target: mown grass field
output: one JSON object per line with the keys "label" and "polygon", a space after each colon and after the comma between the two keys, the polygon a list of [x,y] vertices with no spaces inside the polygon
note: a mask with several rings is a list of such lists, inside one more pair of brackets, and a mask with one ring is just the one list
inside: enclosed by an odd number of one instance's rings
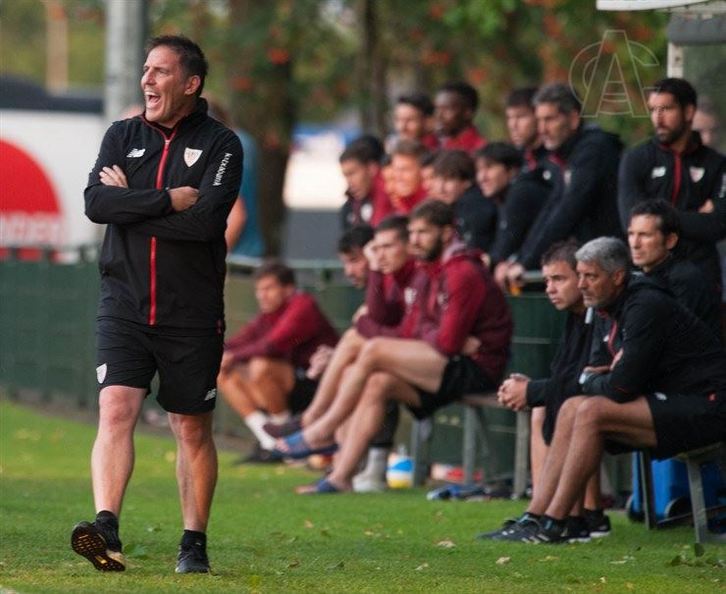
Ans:
{"label": "mown grass field", "polygon": [[90,424],[51,417],[7,401],[0,401],[0,593],[194,592],[327,593],[387,592],[465,593],[472,592],[531,593],[540,594],[566,592],[707,593],[726,592],[726,546],[707,546],[703,556],[695,557],[691,529],[685,527],[649,533],[640,525],[631,524],[621,513],[613,513],[614,535],[590,544],[559,546],[507,544],[474,541],[476,531],[497,527],[503,518],[520,512],[524,504],[506,501],[478,502],[427,502],[424,490],[408,490],[375,495],[295,496],[293,486],[316,478],[311,472],[280,466],[233,466],[235,452],[220,453],[220,476],[209,534],[213,575],[176,576],[173,571],[180,530],[180,516],[174,479],[174,445],[170,438],[142,435],[137,436],[137,463],[123,513],[121,533],[130,567],[124,574],[102,574],[69,549],[69,532],[76,521],[92,518],[88,457],[95,430]]}

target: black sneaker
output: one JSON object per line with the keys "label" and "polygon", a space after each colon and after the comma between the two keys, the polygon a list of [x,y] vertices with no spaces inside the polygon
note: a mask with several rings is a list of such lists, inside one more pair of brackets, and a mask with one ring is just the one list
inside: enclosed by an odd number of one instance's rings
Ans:
{"label": "black sneaker", "polygon": [[500,535],[496,540],[519,542],[534,544],[544,543],[551,544],[567,543],[566,528],[566,522],[563,520],[555,520],[544,516],[538,520],[530,518],[518,522],[507,532]]}
{"label": "black sneaker", "polygon": [[89,560],[98,571],[125,571],[125,562],[122,552],[122,548],[117,529],[102,522],[88,522],[84,521],[79,523],[74,527],[71,537],[71,546],[75,552]]}
{"label": "black sneaker", "polygon": [[491,537],[494,540],[500,541],[523,542],[531,542],[531,538],[539,531],[541,527],[538,519],[531,517],[522,517],[515,523],[509,527],[502,530],[497,534]]}
{"label": "black sneaker", "polygon": [[609,517],[600,510],[592,510],[584,509],[584,518],[587,523],[591,538],[601,538],[610,535],[611,531],[611,525]]}
{"label": "black sneaker", "polygon": [[540,517],[526,512],[513,521],[511,519],[504,522],[504,525],[500,529],[489,534],[488,538],[495,540],[499,540],[514,532],[518,532],[521,526],[529,524],[531,522],[538,522],[539,518]]}
{"label": "black sneaker", "polygon": [[253,464],[266,464],[279,463],[283,461],[282,456],[273,451],[262,448],[258,443],[249,454],[238,459],[235,463],[235,465]]}
{"label": "black sneaker", "polygon": [[569,542],[569,537],[567,534],[567,520],[556,520],[547,516],[543,516],[540,521],[538,530],[528,536],[527,542],[534,544],[544,543],[545,544],[559,544]]}
{"label": "black sneaker", "polygon": [[590,542],[591,537],[588,525],[586,519],[581,516],[569,516],[566,521],[565,535],[567,539],[567,542],[573,543],[577,542],[582,543]]}
{"label": "black sneaker", "polygon": [[210,573],[210,567],[205,545],[198,541],[191,544],[180,545],[177,561],[176,569],[176,573]]}
{"label": "black sneaker", "polygon": [[491,531],[478,533],[475,538],[479,540],[490,539],[512,528],[517,522],[521,520],[527,516],[526,511],[523,515],[516,518],[510,518],[504,521],[501,527],[495,530]]}

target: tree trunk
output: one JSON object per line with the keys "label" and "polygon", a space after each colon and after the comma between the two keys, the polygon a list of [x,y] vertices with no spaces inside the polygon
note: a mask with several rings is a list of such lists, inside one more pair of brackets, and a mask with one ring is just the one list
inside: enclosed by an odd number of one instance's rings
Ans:
{"label": "tree trunk", "polygon": [[361,124],[364,131],[383,137],[387,128],[386,122],[387,110],[387,65],[381,44],[376,0],[360,0],[358,7],[359,19],[361,23],[361,50],[359,58],[358,77],[358,87],[361,100],[360,107]]}
{"label": "tree trunk", "polygon": [[286,59],[267,53],[270,63],[264,70],[264,75],[254,75],[255,54],[260,54],[259,48],[239,43],[249,33],[245,30],[249,23],[274,22],[277,1],[261,2],[254,0],[230,0],[230,21],[231,27],[228,53],[236,58],[230,62],[228,72],[232,97],[230,104],[235,121],[257,141],[259,149],[258,193],[257,200],[266,255],[272,256],[280,253],[286,210],[283,198],[283,189],[291,145],[292,130],[296,117],[296,107],[292,95],[292,51]]}

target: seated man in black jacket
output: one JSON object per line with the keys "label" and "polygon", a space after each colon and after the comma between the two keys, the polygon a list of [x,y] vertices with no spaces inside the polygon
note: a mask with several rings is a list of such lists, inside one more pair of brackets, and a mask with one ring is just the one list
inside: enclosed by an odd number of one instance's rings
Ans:
{"label": "seated man in black jacket", "polygon": [[[498,208],[497,227],[494,241],[488,252],[489,266],[499,284],[504,285],[503,280],[496,277],[496,270],[506,271],[507,265],[506,260],[519,250],[532,225],[554,188],[554,179],[557,174],[550,169],[536,164],[532,167],[524,167],[524,159],[521,152],[513,145],[502,142],[493,142],[475,152],[476,175],[479,186],[485,197],[496,204]],[[501,262],[505,263],[497,269],[497,265]]]}
{"label": "seated man in black jacket", "polygon": [[[559,311],[567,311],[565,326],[558,349],[552,361],[550,377],[543,379],[531,379],[515,372],[501,384],[498,393],[499,402],[515,410],[521,410],[527,407],[532,407],[532,427],[530,452],[533,488],[536,492],[545,456],[551,443],[558,411],[566,399],[581,393],[578,379],[583,369],[588,363],[593,333],[593,325],[588,316],[578,284],[575,254],[579,246],[574,242],[560,242],[553,245],[542,257],[542,272],[546,286],[546,293],[553,306]],[[600,499],[599,473],[595,473],[589,482],[586,490],[583,510],[578,503],[568,519],[568,532],[572,538],[581,541],[608,535],[610,530],[609,519],[603,514]]]}
{"label": "seated man in black jacket", "polygon": [[726,355],[713,332],[658,284],[646,278],[628,275],[628,248],[616,238],[596,238],[577,251],[579,285],[586,306],[593,307],[612,321],[607,345],[613,356],[611,365],[603,369],[586,368],[580,379],[583,395],[568,399],[560,410],[551,447],[546,458],[541,480],[525,515],[514,526],[504,528],[491,538],[536,543],[554,543],[568,540],[565,519],[599,465],[604,450],[614,453],[648,448],[656,459],[668,458],[681,451],[697,448],[726,439]]}
{"label": "seated man in black jacket", "polygon": [[703,271],[690,261],[679,258],[673,254],[679,240],[680,232],[679,215],[675,208],[665,201],[658,199],[640,202],[633,207],[628,227],[628,241],[633,264],[641,269],[646,276],[661,283],[673,293],[674,297],[718,334],[720,330],[720,295],[709,284]]}

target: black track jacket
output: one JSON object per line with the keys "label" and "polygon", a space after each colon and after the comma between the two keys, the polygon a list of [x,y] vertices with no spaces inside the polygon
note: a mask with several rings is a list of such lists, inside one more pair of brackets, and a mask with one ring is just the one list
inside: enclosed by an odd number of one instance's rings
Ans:
{"label": "black track jacket", "polygon": [[608,339],[613,353],[622,349],[622,356],[609,373],[591,376],[583,385],[583,393],[607,396],[619,402],[626,402],[644,394],[656,392],[701,395],[726,390],[726,354],[714,332],[675,299],[670,292],[654,281],[642,276],[631,276],[625,289],[615,301],[602,312],[610,318],[612,324]]}
{"label": "black track jacket", "polygon": [[[199,98],[195,111],[183,119],[171,131],[145,120],[143,115],[113,123],[107,131],[85,192],[86,215],[94,222],[108,224],[99,261],[101,288],[98,315],[124,319],[151,327],[224,332],[223,291],[226,249],[224,238],[227,216],[238,194],[241,179],[243,159],[241,143],[235,133],[207,115],[207,102]],[[190,186],[199,190],[199,200],[193,207],[179,213],[172,209],[167,189]],[[105,186],[98,180],[102,167],[119,165],[128,179],[128,188]]]}
{"label": "black track jacket", "polygon": [[518,260],[527,270],[539,268],[541,255],[555,242],[574,236],[582,243],[603,235],[619,235],[617,199],[617,174],[622,144],[618,136],[595,127],[582,125],[571,138],[564,142],[562,146],[550,153],[549,159],[560,167],[562,174],[562,187],[559,191],[550,195],[531,228],[520,250]]}

